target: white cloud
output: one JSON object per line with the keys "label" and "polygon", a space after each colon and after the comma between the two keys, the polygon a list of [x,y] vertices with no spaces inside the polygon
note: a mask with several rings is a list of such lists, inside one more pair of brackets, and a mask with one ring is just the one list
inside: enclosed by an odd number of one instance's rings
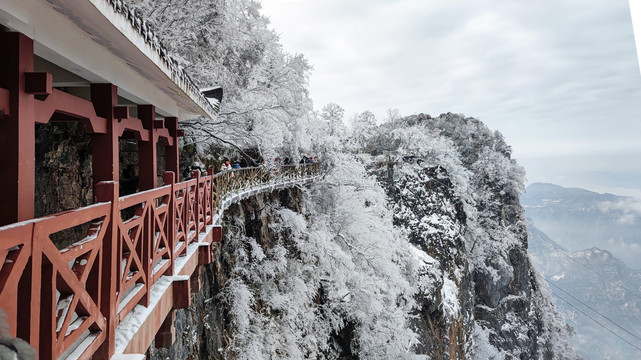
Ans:
{"label": "white cloud", "polygon": [[[355,112],[370,110],[382,119],[387,108],[398,108],[403,115],[423,112],[435,115],[450,111],[480,118],[491,128],[501,131],[512,146],[517,157],[549,157],[556,154],[579,155],[588,158],[596,154],[640,152],[641,83],[627,1],[575,0],[528,2],[495,1],[335,0],[309,1],[262,0],[264,8],[282,38],[286,51],[304,53],[315,67],[310,81],[311,94],[318,109],[330,101],[345,107],[347,118]],[[641,162],[629,164],[631,171],[641,172]]]}
{"label": "white cloud", "polygon": [[[604,213],[614,213],[617,217],[617,223],[625,225],[633,225],[638,224],[641,219],[641,200],[632,198],[627,199],[614,202],[602,202],[598,204],[599,210]],[[634,244],[638,248],[639,244]]]}

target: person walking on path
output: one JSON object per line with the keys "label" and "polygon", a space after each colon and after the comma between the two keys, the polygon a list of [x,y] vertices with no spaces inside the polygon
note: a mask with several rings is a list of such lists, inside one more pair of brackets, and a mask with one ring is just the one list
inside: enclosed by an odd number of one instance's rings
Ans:
{"label": "person walking on path", "polygon": [[232,168],[230,164],[230,160],[228,159],[226,159],[224,163],[221,166],[220,171],[224,171],[231,170]]}

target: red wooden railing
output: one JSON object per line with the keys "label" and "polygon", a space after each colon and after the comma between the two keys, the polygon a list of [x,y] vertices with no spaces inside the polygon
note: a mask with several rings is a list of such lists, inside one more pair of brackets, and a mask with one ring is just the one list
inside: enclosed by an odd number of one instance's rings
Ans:
{"label": "red wooden railing", "polygon": [[[6,312],[13,334],[29,340],[33,347],[40,350],[40,354],[49,354],[49,358],[57,358],[79,340],[84,343],[86,353],[93,353],[104,340],[106,331],[105,315],[100,312],[100,288],[103,240],[110,218],[111,203],[101,203],[83,208],[0,228],[0,258],[2,265],[0,272],[0,303]],[[80,241],[62,250],[58,250],[48,237],[52,234],[82,224],[91,221],[87,236]],[[18,318],[20,314],[29,314],[28,321],[24,322],[24,317]]]}
{"label": "red wooden railing", "polygon": [[[174,174],[169,172],[164,175],[165,186],[110,200],[118,184],[110,183],[99,183],[96,192],[99,203],[87,207],[0,227],[0,304],[7,314],[12,334],[28,341],[38,351],[40,359],[110,357],[113,349],[104,351],[108,338],[113,339],[115,328],[137,305],[149,306],[151,286],[163,275],[173,275],[176,257],[185,255],[188,244],[199,241],[199,237],[214,220],[214,215],[223,210],[224,202],[228,197],[251,189],[266,190],[271,186],[299,179],[311,178],[319,172],[319,164],[281,167],[276,171],[269,171],[264,168],[247,168],[204,176],[194,171],[192,180],[174,184]],[[87,235],[81,240],[61,250],[57,249],[49,235],[83,224],[89,224]],[[108,289],[115,289],[115,294],[106,294]]]}

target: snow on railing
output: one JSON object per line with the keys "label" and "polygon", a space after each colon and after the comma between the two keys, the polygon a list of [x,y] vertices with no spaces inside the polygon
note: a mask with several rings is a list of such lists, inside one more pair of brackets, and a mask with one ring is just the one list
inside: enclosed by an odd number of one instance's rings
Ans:
{"label": "snow on railing", "polygon": [[[192,173],[193,179],[178,183],[174,183],[175,175],[168,171],[164,177],[165,186],[117,198],[118,183],[103,182],[96,185],[97,204],[40,218],[0,227],[0,303],[5,311],[13,335],[29,341],[39,354],[40,359],[108,357],[114,354],[114,330],[136,305],[149,306],[151,286],[164,275],[175,275],[176,262],[186,255],[188,244],[199,241],[199,234],[205,233],[210,226],[219,222],[223,212],[231,204],[258,193],[309,182],[320,173],[320,164],[281,166],[271,170],[262,167],[246,168],[201,176],[197,170]],[[83,225],[88,229],[85,237],[63,249],[57,249],[49,236]]]}

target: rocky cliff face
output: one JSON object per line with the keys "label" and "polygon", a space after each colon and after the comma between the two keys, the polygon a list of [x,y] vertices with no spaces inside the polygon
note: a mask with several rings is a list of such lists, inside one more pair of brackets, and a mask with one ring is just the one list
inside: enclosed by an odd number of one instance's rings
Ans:
{"label": "rocky cliff face", "polygon": [[[569,331],[546,295],[542,294],[539,282],[527,255],[527,230],[519,196],[523,189],[523,171],[510,157],[510,150],[499,133],[492,133],[478,120],[452,114],[445,114],[436,118],[420,115],[407,118],[372,141],[398,145],[388,149],[388,156],[374,156],[371,167],[379,176],[393,201],[395,225],[407,230],[410,241],[431,257],[423,273],[428,290],[419,296],[421,306],[416,326],[423,340],[418,349],[434,358],[480,358],[531,359],[573,358],[574,353],[569,344]],[[448,300],[445,294],[456,295]]]}
{"label": "rocky cliff face", "polygon": [[[479,121],[449,114],[433,119],[415,116],[378,138],[397,138],[385,142],[399,145],[384,156],[338,156],[327,159],[328,172],[324,178],[307,189],[282,192],[254,198],[230,209],[225,219],[226,234],[215,263],[200,272],[204,290],[196,296],[191,309],[177,312],[177,342],[168,350],[149,349],[148,358],[224,358],[235,359],[285,358],[413,358],[417,355],[432,359],[567,359],[576,357],[569,342],[570,332],[539,284],[526,252],[527,234],[519,197],[522,187],[522,170],[509,157],[509,149],[498,134],[490,133]],[[378,182],[368,176],[362,163],[378,176]]]}

